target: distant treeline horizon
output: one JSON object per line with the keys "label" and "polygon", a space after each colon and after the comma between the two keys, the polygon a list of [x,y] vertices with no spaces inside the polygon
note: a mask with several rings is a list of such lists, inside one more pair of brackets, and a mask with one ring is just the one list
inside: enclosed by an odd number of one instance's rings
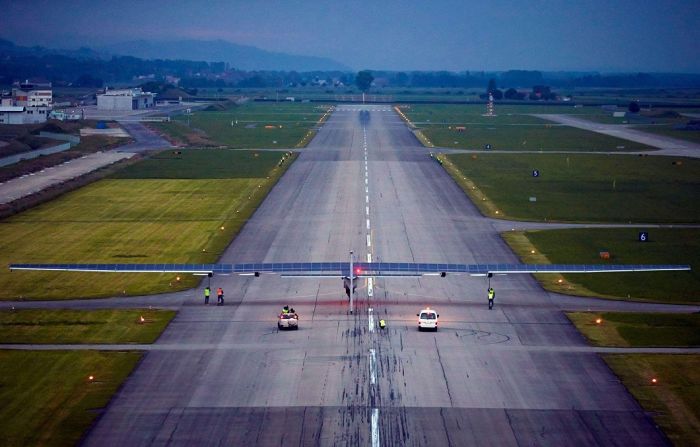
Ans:
{"label": "distant treeline horizon", "polygon": [[[239,70],[227,63],[185,60],[141,59],[129,56],[113,56],[108,59],[102,58],[95,52],[86,48],[78,50],[57,50],[40,47],[22,47],[0,38],[0,86],[9,86],[18,81],[35,80],[52,82],[56,86],[92,87],[97,88],[114,84],[140,84],[151,81],[173,83],[184,88],[283,88],[314,85],[345,90],[354,88],[355,71],[269,71]],[[499,89],[530,89],[534,86],[543,85],[559,88],[700,88],[700,73],[608,73],[572,71],[551,72],[534,70],[478,71],[451,72],[447,71],[399,71],[371,70],[374,80],[374,89],[388,88],[486,88],[493,79]]]}

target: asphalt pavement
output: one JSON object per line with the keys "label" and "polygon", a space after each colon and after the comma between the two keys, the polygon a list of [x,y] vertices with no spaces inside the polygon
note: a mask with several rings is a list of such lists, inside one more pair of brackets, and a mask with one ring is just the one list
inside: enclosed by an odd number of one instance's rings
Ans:
{"label": "asphalt pavement", "polygon": [[121,146],[115,149],[115,151],[122,152],[127,152],[131,153],[173,147],[170,143],[157,134],[138,122],[120,122],[121,127],[128,132],[135,141],[129,144]]}
{"label": "asphalt pavement", "polygon": [[0,185],[0,204],[9,203],[20,198],[39,192],[49,187],[65,182],[121,160],[132,157],[134,153],[108,151],[89,154],[37,172],[8,180]]}
{"label": "asphalt pavement", "polygon": [[[180,309],[177,316],[140,362],[84,441],[85,445],[456,445],[666,445],[666,439],[597,354],[569,322],[560,309],[595,305],[602,300],[578,301],[547,293],[528,275],[495,277],[496,307],[488,311],[486,297],[487,279],[459,276],[361,281],[352,314],[339,279],[285,278],[264,274],[260,277],[216,276],[210,285],[225,289],[226,306],[204,305],[200,290],[148,298],[119,299],[121,303],[165,305]],[[387,106],[340,106],[296,160],[225,253],[220,262],[338,261],[348,259],[350,249],[358,260],[457,263],[517,263],[517,258],[500,238],[498,225],[482,216],[440,166],[430,158],[398,116]],[[416,313],[426,305],[437,309],[441,319],[438,333],[417,332]],[[278,331],[275,317],[287,303],[301,315],[299,331]],[[627,310],[644,309],[644,305],[621,303]],[[387,329],[378,329],[379,318],[387,321]]]}

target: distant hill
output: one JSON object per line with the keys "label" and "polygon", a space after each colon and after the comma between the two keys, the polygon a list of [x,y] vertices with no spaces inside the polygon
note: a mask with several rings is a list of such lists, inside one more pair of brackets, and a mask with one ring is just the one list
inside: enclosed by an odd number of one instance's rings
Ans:
{"label": "distant hill", "polygon": [[202,60],[208,62],[227,62],[234,68],[242,70],[315,71],[351,71],[350,68],[337,61],[327,58],[311,56],[293,55],[285,53],[270,52],[251,46],[240,45],[221,40],[204,41],[200,40],[158,41],[135,40],[94,48],[99,52],[108,54],[132,56],[145,59]]}
{"label": "distant hill", "polygon": [[6,55],[23,56],[34,56],[38,57],[50,55],[58,55],[80,59],[96,59],[100,58],[100,54],[94,50],[84,47],[75,50],[48,48],[37,46],[27,47],[15,45],[13,42],[0,38],[0,54]]}

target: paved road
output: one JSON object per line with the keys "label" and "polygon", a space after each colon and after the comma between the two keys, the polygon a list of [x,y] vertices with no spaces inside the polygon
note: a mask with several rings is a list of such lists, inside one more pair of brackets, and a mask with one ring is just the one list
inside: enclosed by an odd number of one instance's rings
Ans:
{"label": "paved road", "polygon": [[10,180],[0,184],[0,204],[8,203],[52,186],[88,173],[121,160],[132,157],[135,153],[144,151],[171,147],[170,143],[138,122],[126,122],[120,124],[130,134],[135,141],[112,150],[90,154],[56,166],[51,167],[39,172]]}
{"label": "paved road", "polygon": [[130,134],[135,141],[132,143],[116,148],[115,151],[122,152],[140,152],[150,150],[173,147],[170,143],[142,124],[137,122],[120,122],[121,127]]}
{"label": "paved road", "polygon": [[[561,313],[561,297],[544,292],[529,275],[494,278],[498,304],[489,312],[485,298],[486,280],[463,277],[379,280],[370,285],[361,283],[355,314],[350,314],[338,280],[233,277],[214,277],[212,287],[224,286],[227,301],[225,307],[205,306],[190,293],[152,298],[180,307],[180,312],[135,370],[86,439],[85,445],[628,445],[665,445],[665,438],[602,361]],[[376,107],[363,121],[357,105],[337,110],[309,146],[294,163],[224,255],[222,262],[319,260],[343,260],[352,248],[360,259],[418,262],[518,262],[489,220],[483,218],[444,171],[430,159],[395,113]],[[418,333],[415,327],[415,312],[429,304],[441,313],[441,330],[436,333]],[[287,303],[301,313],[301,330],[282,333],[276,329],[275,314]],[[382,332],[375,326],[379,318],[387,319],[388,328]]]}
{"label": "paved road", "polygon": [[643,132],[627,126],[596,123],[588,120],[570,115],[562,114],[534,114],[536,117],[562,124],[615,137],[637,142],[661,149],[653,153],[659,155],[700,157],[700,144],[670,137]]}
{"label": "paved road", "polygon": [[90,154],[35,173],[12,179],[0,184],[0,203],[7,203],[40,191],[49,187],[75,178],[134,155],[133,153],[108,151]]}

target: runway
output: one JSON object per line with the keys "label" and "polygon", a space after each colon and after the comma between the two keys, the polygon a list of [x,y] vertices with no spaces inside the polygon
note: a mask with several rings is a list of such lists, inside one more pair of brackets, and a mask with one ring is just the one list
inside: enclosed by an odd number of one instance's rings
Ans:
{"label": "runway", "polygon": [[[204,306],[198,297],[185,295],[176,318],[138,366],[85,439],[84,445],[361,445],[378,446],[415,445],[667,445],[667,441],[594,350],[590,349],[561,311],[559,298],[542,290],[529,275],[492,278],[497,306],[489,312],[486,302],[486,279],[459,276],[361,281],[352,315],[339,280],[295,279],[264,275],[259,278],[222,276],[212,278],[212,286],[225,288],[226,306]],[[453,263],[515,263],[519,261],[498,235],[499,225],[482,216],[440,166],[431,159],[399,117],[385,106],[339,106],[306,150],[302,152],[220,260],[224,263],[250,262],[341,261],[353,250],[357,260]],[[440,330],[435,333],[418,333],[415,314],[427,305],[440,313]],[[285,303],[295,308],[301,317],[299,331],[278,332],[275,317]],[[379,318],[388,321],[386,330],[378,329]]]}

